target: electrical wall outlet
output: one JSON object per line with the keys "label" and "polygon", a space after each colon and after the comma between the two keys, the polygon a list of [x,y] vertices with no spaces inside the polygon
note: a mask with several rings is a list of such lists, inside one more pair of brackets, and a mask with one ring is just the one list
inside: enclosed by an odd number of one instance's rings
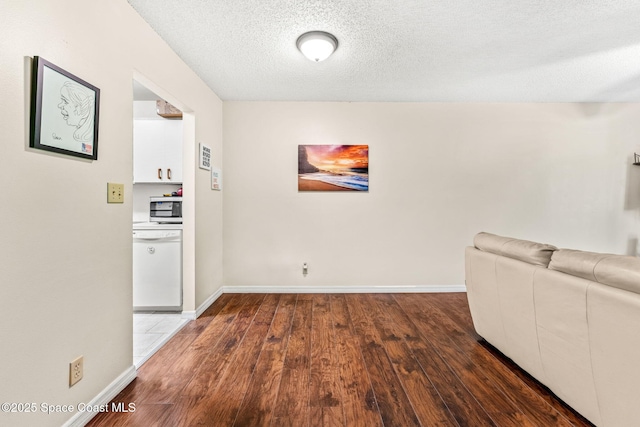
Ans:
{"label": "electrical wall outlet", "polygon": [[107,199],[107,203],[124,203],[124,184],[107,183],[107,192],[108,190]]}
{"label": "electrical wall outlet", "polygon": [[69,386],[71,387],[83,378],[83,356],[80,356],[71,362],[69,366]]}

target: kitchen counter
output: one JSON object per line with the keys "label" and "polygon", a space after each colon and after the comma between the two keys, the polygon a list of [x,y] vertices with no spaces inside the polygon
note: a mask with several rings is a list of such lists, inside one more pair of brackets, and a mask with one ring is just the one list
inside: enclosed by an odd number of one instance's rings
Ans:
{"label": "kitchen counter", "polygon": [[168,223],[146,222],[133,222],[133,230],[183,230],[183,223]]}

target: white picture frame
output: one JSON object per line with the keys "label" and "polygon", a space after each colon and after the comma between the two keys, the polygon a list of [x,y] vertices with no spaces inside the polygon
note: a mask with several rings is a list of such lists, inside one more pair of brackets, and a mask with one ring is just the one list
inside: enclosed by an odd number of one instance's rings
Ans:
{"label": "white picture frame", "polygon": [[211,148],[205,144],[199,143],[199,168],[205,170],[211,170]]}

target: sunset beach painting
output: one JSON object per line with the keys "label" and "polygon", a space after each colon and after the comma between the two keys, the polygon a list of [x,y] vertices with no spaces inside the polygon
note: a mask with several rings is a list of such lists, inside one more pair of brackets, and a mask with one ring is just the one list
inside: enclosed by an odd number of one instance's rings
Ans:
{"label": "sunset beach painting", "polygon": [[368,145],[298,145],[298,191],[368,191],[369,186],[368,163]]}

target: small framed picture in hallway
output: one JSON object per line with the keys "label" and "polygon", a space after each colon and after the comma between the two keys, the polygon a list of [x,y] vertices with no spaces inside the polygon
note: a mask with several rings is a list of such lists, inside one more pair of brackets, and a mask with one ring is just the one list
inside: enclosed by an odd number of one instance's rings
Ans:
{"label": "small framed picture in hallway", "polygon": [[30,147],[52,152],[74,156],[97,161],[98,145],[98,132],[100,89],[40,57],[35,56],[33,60],[32,77],[30,140]]}

